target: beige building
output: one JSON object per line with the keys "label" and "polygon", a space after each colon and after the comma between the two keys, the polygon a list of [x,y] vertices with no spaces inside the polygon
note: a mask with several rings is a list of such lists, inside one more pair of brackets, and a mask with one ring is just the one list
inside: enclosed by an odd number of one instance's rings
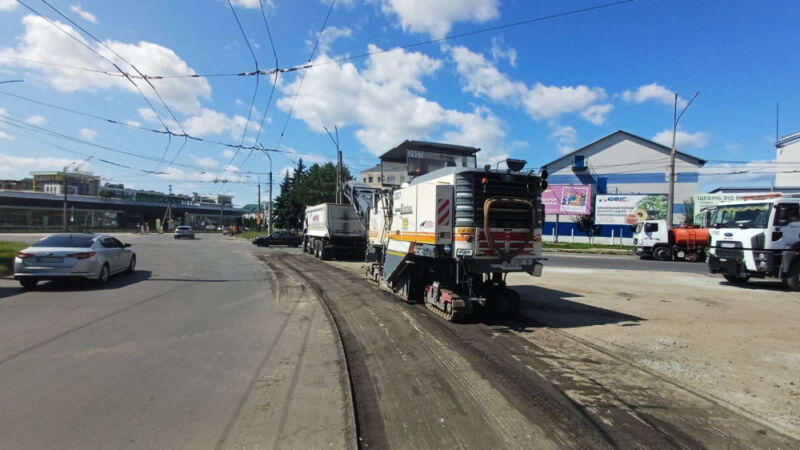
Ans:
{"label": "beige building", "polygon": [[[78,171],[67,172],[67,193],[72,195],[97,196],[100,189],[101,176],[95,176],[92,172]],[[64,180],[64,171],[44,171],[42,172],[30,172],[33,177],[32,187],[34,191],[43,192],[53,194],[63,194]]]}
{"label": "beige building", "polygon": [[410,179],[407,173],[407,169],[405,165],[399,164],[385,163],[384,168],[383,179],[381,179],[381,166],[379,165],[360,172],[359,180],[370,187],[379,188],[385,183],[391,185],[401,185]]}
{"label": "beige building", "polygon": [[775,181],[775,188],[788,187],[800,187],[800,172],[789,172],[800,163],[800,132],[796,132],[779,139],[776,143],[776,157],[777,167]]}

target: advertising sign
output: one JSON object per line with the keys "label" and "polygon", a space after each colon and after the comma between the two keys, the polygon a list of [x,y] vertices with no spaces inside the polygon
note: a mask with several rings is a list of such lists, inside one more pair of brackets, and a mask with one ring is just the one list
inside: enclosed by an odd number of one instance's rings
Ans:
{"label": "advertising sign", "polygon": [[645,220],[662,220],[666,219],[668,199],[667,195],[661,194],[651,195],[597,195],[595,209],[595,223],[609,225],[633,225]]}
{"label": "advertising sign", "polygon": [[545,208],[545,214],[572,215],[587,215],[591,213],[591,207],[592,185],[549,185],[547,189],[542,194],[542,202]]}
{"label": "advertising sign", "polygon": [[719,204],[725,202],[729,202],[742,200],[743,197],[756,196],[767,194],[778,194],[773,192],[766,193],[764,192],[747,192],[743,193],[724,193],[702,194],[697,194],[693,196],[694,206],[694,224],[704,224],[703,220],[706,215],[711,213],[711,210]]}

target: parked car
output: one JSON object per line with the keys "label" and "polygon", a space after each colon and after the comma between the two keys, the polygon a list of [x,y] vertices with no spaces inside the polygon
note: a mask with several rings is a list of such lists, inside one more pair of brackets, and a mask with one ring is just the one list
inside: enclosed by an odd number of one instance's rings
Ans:
{"label": "parked car", "polygon": [[179,226],[175,228],[174,235],[174,239],[185,238],[194,239],[195,237],[194,232],[190,226]]}
{"label": "parked car", "polygon": [[70,278],[78,278],[94,280],[99,284],[105,284],[112,275],[122,272],[134,273],[136,265],[136,253],[130,248],[132,244],[124,244],[112,236],[97,234],[81,234],[59,233],[45,237],[33,245],[18,252],[14,260],[14,278],[18,280],[23,288],[30,289],[35,287],[39,281]]}
{"label": "parked car", "polygon": [[296,247],[302,244],[302,236],[301,236],[294,232],[288,231],[276,231],[269,235],[260,236],[252,239],[252,243],[260,247],[267,247],[273,245],[286,245],[292,247]]}

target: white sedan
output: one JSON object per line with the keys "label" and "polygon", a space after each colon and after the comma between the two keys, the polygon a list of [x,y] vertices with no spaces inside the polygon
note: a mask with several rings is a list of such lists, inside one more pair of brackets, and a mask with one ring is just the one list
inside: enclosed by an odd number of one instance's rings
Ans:
{"label": "white sedan", "polygon": [[128,244],[124,244],[115,238],[107,235],[70,233],[60,233],[45,237],[33,245],[17,253],[14,263],[14,278],[18,280],[25,289],[34,288],[40,280],[49,280],[69,278],[80,278],[93,280],[100,284],[107,282],[110,276],[122,272],[134,273],[136,262],[136,255]]}

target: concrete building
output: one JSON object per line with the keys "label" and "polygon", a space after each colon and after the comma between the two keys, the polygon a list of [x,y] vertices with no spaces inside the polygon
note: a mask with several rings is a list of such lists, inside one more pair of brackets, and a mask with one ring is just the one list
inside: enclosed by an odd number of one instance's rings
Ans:
{"label": "concrete building", "polygon": [[[669,174],[670,148],[625,131],[619,130],[585,146],[544,165],[550,174],[547,182],[553,185],[572,184],[592,185],[594,194],[668,194]],[[676,161],[676,182],[675,186],[674,221],[679,224],[682,219],[683,201],[689,199],[697,192],[699,177],[699,170],[707,161],[681,152],[677,152]],[[631,227],[623,225],[603,225],[601,229],[601,236],[610,237],[613,231],[615,237],[624,236],[631,237]],[[559,221],[558,236],[584,234],[576,229],[575,225],[570,216],[561,216]],[[545,236],[552,235],[555,224],[555,216],[548,216],[544,232]]]}
{"label": "concrete building", "polygon": [[6,190],[29,191],[33,190],[33,178],[25,178],[20,180],[0,180],[0,190]]}
{"label": "concrete building", "polygon": [[800,165],[800,131],[780,138],[776,143],[776,159],[777,165],[775,183],[775,188],[786,187],[795,187],[800,186],[800,172],[789,173],[790,170],[798,169],[798,165]]}
{"label": "concrete building", "polygon": [[377,188],[381,188],[383,183],[394,185],[401,185],[411,178],[407,175],[407,169],[405,165],[392,163],[385,163],[384,166],[383,181],[381,178],[381,166],[379,165],[360,172],[359,179],[370,187]]}
{"label": "concrete building", "polygon": [[[67,172],[67,193],[74,195],[97,196],[100,187],[101,177],[97,176],[90,172],[80,171],[75,171],[71,172]],[[30,172],[33,177],[32,190],[46,193],[63,195],[64,179],[64,171],[43,171],[41,172]]]}
{"label": "concrete building", "polygon": [[[126,229],[134,229],[139,224],[149,223],[151,228],[155,230],[156,220],[162,220],[167,210],[166,195],[153,201],[129,200],[91,196],[68,195],[68,225],[71,230]],[[0,230],[40,230],[45,231],[60,230],[63,226],[63,196],[41,192],[0,190]],[[232,207],[222,207],[216,205],[177,204],[173,194],[172,216],[176,223],[199,227],[241,224],[241,216],[248,212],[244,209]]]}

